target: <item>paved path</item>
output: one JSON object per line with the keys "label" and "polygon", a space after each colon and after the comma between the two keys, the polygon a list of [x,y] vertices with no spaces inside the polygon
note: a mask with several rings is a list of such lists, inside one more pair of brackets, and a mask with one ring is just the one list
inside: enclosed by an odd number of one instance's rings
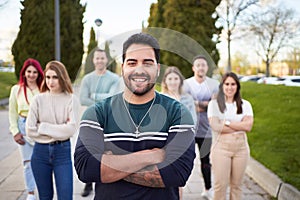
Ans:
{"label": "paved path", "polygon": [[[0,113],[0,170],[0,199],[11,200],[26,200],[26,195],[24,191],[24,182],[21,163],[20,155],[17,147],[8,131],[8,114],[7,110],[2,110]],[[203,187],[203,182],[200,173],[200,164],[198,152],[197,153],[197,158],[195,159],[195,163],[193,171],[186,185],[183,190],[183,200],[202,200],[201,194]],[[270,196],[253,181],[247,176],[245,176],[243,184],[243,200],[269,200]],[[84,186],[84,184],[78,180],[74,170],[74,200],[89,200],[93,199],[93,194],[88,197],[84,198],[80,196],[81,191]],[[72,142],[73,146],[72,150],[74,150],[74,145],[76,140],[76,136],[72,138]]]}

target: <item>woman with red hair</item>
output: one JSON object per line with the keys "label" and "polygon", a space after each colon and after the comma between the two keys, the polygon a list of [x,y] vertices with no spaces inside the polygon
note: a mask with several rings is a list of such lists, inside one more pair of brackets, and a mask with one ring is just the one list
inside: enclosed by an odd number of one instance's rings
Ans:
{"label": "woman with red hair", "polygon": [[18,84],[14,85],[11,89],[9,100],[9,119],[10,125],[9,129],[13,136],[15,141],[18,145],[21,155],[23,163],[24,169],[24,175],[26,188],[28,192],[27,200],[35,200],[34,191],[36,187],[34,178],[32,173],[31,162],[30,164],[34,141],[26,135],[25,129],[25,125],[29,109],[30,103],[34,95],[39,94],[39,89],[42,83],[44,77],[42,68],[39,62],[34,59],[30,58],[25,61],[21,70]]}

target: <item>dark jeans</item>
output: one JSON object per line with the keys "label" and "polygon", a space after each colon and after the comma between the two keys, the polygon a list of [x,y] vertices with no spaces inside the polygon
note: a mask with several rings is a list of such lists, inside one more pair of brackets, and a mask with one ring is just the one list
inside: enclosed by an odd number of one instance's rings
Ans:
{"label": "dark jeans", "polygon": [[211,188],[211,166],[209,157],[210,155],[210,150],[212,143],[212,138],[195,138],[195,142],[197,143],[199,149],[200,155],[201,166],[201,170],[203,177],[205,185],[205,187],[207,190]]}
{"label": "dark jeans", "polygon": [[40,200],[53,200],[53,179],[52,177],[54,172],[54,174],[58,200],[72,200],[73,196],[73,177],[72,170],[71,153],[71,149],[70,140],[57,144],[47,144],[35,143],[31,161],[32,169],[38,190]]}

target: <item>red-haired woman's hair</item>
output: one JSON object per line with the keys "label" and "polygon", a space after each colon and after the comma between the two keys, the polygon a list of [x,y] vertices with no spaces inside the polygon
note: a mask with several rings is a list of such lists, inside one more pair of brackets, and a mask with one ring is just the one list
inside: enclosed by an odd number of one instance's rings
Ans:
{"label": "red-haired woman's hair", "polygon": [[26,70],[29,66],[33,66],[38,72],[38,77],[36,81],[39,89],[41,85],[43,80],[44,76],[43,70],[39,62],[36,60],[32,58],[28,58],[24,63],[20,72],[19,76],[19,80],[18,84],[20,85],[20,89],[19,92],[23,89],[25,97],[26,100],[29,105],[29,102],[27,96],[26,88],[28,85],[25,75]]}

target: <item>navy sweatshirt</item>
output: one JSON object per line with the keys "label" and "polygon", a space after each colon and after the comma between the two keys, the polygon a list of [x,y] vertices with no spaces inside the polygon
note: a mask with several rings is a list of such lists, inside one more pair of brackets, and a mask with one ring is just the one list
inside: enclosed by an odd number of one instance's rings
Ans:
{"label": "navy sweatshirt", "polygon": [[[191,115],[187,108],[177,101],[171,98],[156,92],[156,96],[155,101],[150,111],[142,122],[140,128],[140,133],[136,135],[135,130],[136,129],[127,112],[125,106],[126,105],[136,125],[139,124],[142,119],[151,105],[152,101],[144,104],[136,105],[127,103],[124,105],[122,93],[113,96],[95,104],[87,109],[82,117],[80,125],[79,134],[74,155],[74,163],[76,171],[80,180],[84,182],[96,182],[95,195],[95,200],[124,199],[129,200],[152,199],[179,199],[178,188],[184,186],[190,175],[193,168],[193,163],[195,156],[194,129],[194,123]],[[115,155],[123,155],[146,149],[152,149],[155,148],[164,148],[166,152],[166,156],[165,160],[157,165],[166,188],[153,188],[131,183],[124,180],[120,180],[113,183],[102,183],[100,170],[102,154],[106,151],[111,151]]]}

